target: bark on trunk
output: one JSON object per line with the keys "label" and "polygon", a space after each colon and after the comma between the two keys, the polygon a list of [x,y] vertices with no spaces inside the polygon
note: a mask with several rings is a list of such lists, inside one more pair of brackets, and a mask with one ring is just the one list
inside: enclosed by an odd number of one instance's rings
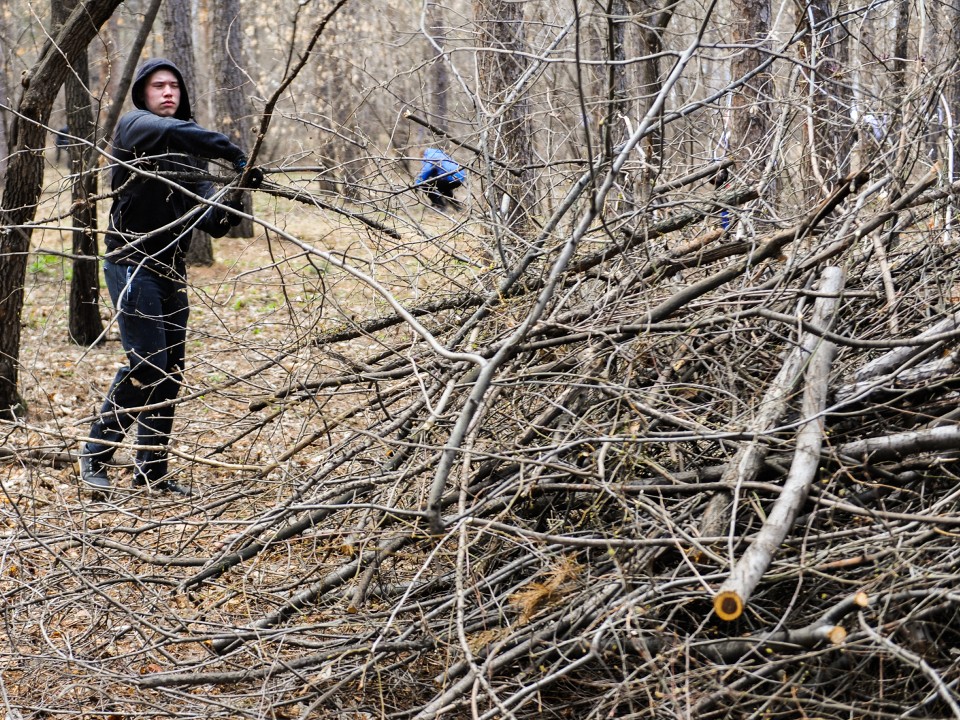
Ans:
{"label": "bark on trunk", "polygon": [[428,30],[432,39],[431,51],[429,56],[432,60],[430,74],[434,117],[440,125],[446,127],[449,121],[448,112],[448,103],[450,95],[450,82],[449,73],[443,52],[446,39],[444,9],[443,5],[432,0],[428,0],[426,8],[426,16],[430,24]]}
{"label": "bark on trunk", "polygon": [[[535,210],[532,172],[528,169],[532,162],[532,130],[529,117],[529,102],[525,93],[513,96],[527,66],[524,15],[524,5],[510,0],[477,0],[475,14],[480,34],[479,44],[489,51],[478,53],[478,71],[484,104],[492,113],[484,119],[486,139],[486,154],[522,172],[519,176],[498,171],[495,166],[491,166],[492,182],[485,192],[492,211],[502,219],[504,228],[520,238],[526,238],[532,231],[531,213]],[[513,242],[501,238],[498,242],[504,264],[510,266]]]}
{"label": "bark on trunk", "polygon": [[[88,346],[98,341],[103,328],[99,303],[99,271],[97,230],[97,206],[94,198],[97,192],[96,156],[94,150],[96,128],[91,96],[87,89],[90,83],[87,48],[82,48],[67,58],[72,70],[67,76],[65,83],[65,97],[68,133],[75,139],[69,150],[70,169],[73,176],[71,195],[73,230],[72,234],[73,270],[70,285],[68,331],[70,338],[79,345]],[[55,0],[52,4],[52,15],[56,24],[61,26],[76,4],[76,0]]]}
{"label": "bark on trunk", "polygon": [[24,297],[24,283],[31,233],[27,225],[34,217],[41,192],[46,134],[45,128],[55,99],[66,78],[69,68],[66,58],[85,48],[122,0],[88,0],[73,10],[57,36],[45,45],[38,60],[22,80],[23,93],[17,105],[18,114],[12,124],[10,135],[10,154],[0,210],[0,223],[5,229],[0,235],[0,413],[9,415],[26,412],[18,390],[21,330],[20,319]]}
{"label": "bark on trunk", "polygon": [[[192,109],[195,116],[200,115],[199,90],[196,73],[192,30],[194,23],[190,0],[167,0],[163,3],[164,13],[164,54],[179,67],[188,91],[191,95]],[[212,238],[204,232],[194,231],[190,246],[185,256],[186,264],[194,266],[211,266],[214,261]]]}
{"label": "bark on trunk", "polygon": [[[758,177],[763,165],[763,145],[770,126],[768,103],[772,80],[767,72],[762,72],[755,75],[741,87],[740,91],[732,94],[732,127],[731,150],[743,177],[752,180]],[[765,44],[770,28],[770,0],[733,0],[732,7],[734,17],[732,41],[740,47],[731,64],[733,79],[744,77],[756,70],[764,61],[764,53],[760,50]]]}
{"label": "bark on trunk", "polygon": [[799,9],[804,15],[799,24],[808,27],[803,44],[811,67],[808,81],[809,113],[807,125],[810,167],[813,177],[824,193],[828,192],[836,182],[850,171],[850,155],[852,148],[852,135],[845,120],[845,109],[851,103],[851,94],[846,83],[836,81],[843,76],[843,66],[847,51],[847,30],[841,25],[831,30],[835,15],[828,0],[814,0]]}
{"label": "bark on trunk", "polygon": [[[243,58],[241,9],[239,0],[225,0],[213,3],[213,26],[223,30],[213,35],[212,56],[217,86],[214,99],[219,125],[216,129],[228,136],[234,143],[248,152],[253,131],[251,106],[248,97],[250,83],[242,68]],[[254,236],[253,220],[245,218],[229,231],[229,237],[240,238],[249,238]],[[241,195],[246,213],[252,213],[252,195],[248,192]],[[212,242],[210,246],[209,264],[213,263]]]}
{"label": "bark on trunk", "polygon": [[[663,77],[660,57],[663,50],[663,36],[677,7],[676,3],[661,3],[654,0],[638,0],[630,3],[631,9],[643,18],[638,27],[641,45],[640,52],[646,58],[638,67],[639,74],[640,116],[644,115],[661,90]],[[662,134],[659,127],[643,141],[644,155],[651,167],[659,167],[663,159]]]}

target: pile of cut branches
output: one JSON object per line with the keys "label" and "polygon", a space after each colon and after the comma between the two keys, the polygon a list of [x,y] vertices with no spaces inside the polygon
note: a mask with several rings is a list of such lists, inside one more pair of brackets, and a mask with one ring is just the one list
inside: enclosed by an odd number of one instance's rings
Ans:
{"label": "pile of cut branches", "polygon": [[[378,299],[381,315],[320,328],[297,318],[297,345],[184,402],[233,401],[235,426],[208,455],[222,478],[185,504],[167,500],[58,501],[66,514],[12,498],[5,544],[6,682],[34,704],[108,713],[173,712],[215,717],[745,717],[761,712],[823,717],[910,715],[957,717],[960,495],[955,248],[939,242],[943,209],[960,188],[943,184],[934,170],[885,193],[894,178],[875,169],[853,174],[786,220],[770,218],[753,186],[714,191],[705,181],[716,165],[656,187],[642,213],[601,219],[602,203],[567,204],[577,222],[550,220],[513,265],[403,301],[344,252],[336,256],[290,236],[299,252],[353,273]],[[249,448],[294,417],[296,430],[265,459]],[[392,239],[367,228],[381,257]],[[10,453],[26,466],[35,458],[21,448]],[[287,362],[301,352],[315,361]]]}

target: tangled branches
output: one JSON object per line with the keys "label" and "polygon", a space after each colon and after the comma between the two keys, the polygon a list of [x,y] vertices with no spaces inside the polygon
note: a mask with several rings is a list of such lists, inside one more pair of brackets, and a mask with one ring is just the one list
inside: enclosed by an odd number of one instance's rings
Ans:
{"label": "tangled branches", "polygon": [[[134,491],[99,500],[80,493],[70,463],[91,398],[66,398],[54,387],[68,372],[33,361],[34,417],[6,427],[1,579],[6,638],[2,695],[10,712],[301,718],[755,717],[960,717],[960,610],[958,372],[957,250],[949,235],[958,183],[929,158],[920,117],[902,116],[899,144],[858,136],[835,115],[809,114],[847,132],[849,171],[829,170],[815,147],[788,145],[804,131],[785,102],[760,177],[727,159],[681,152],[713,99],[698,98],[667,114],[665,81],[641,122],[605,154],[568,161],[576,171],[541,179],[541,213],[518,228],[478,191],[460,214],[439,214],[421,205],[383,152],[348,201],[305,168],[274,167],[257,198],[262,235],[221,274],[194,272],[193,346],[174,453],[178,471],[196,490],[188,502]],[[671,124],[686,122],[665,162],[655,180],[642,144]],[[109,348],[72,356],[78,374],[109,366]],[[699,35],[679,54],[675,81],[701,48]],[[480,132],[457,145],[485,153]],[[810,173],[783,160],[797,156]]]}
{"label": "tangled branches", "polygon": [[[483,391],[470,400],[485,367],[435,350],[393,314],[324,329],[300,321],[271,359],[195,392],[231,420],[215,433],[189,422],[176,452],[210,470],[199,498],[187,506],[132,494],[103,502],[58,498],[78,514],[54,519],[34,494],[9,495],[4,571],[6,628],[15,656],[6,657],[8,691],[103,711],[179,707],[212,715],[305,717],[339,708],[398,717],[535,717],[544,712],[630,717],[747,714],[769,707],[824,716],[901,713],[949,714],[955,706],[957,611],[955,397],[957,317],[936,311],[931,292],[955,286],[948,251],[922,237],[900,245],[897,281],[906,302],[886,307],[869,235],[909,210],[916,233],[945,193],[931,193],[927,175],[895,202],[876,198],[874,184],[848,182],[795,225],[746,244],[713,229],[709,209],[729,205],[706,191],[693,212],[623,225],[618,252],[585,248],[573,256],[544,313],[517,333],[541,295],[553,254],[535,257],[527,283],[498,284],[495,272],[453,285],[456,293],[406,305],[445,347],[505,358]],[[775,525],[776,538],[744,587],[733,573]],[[727,622],[712,612],[714,592],[739,591]],[[842,284],[819,285],[817,270],[826,259],[842,267]],[[467,407],[470,421],[455,452],[447,439]],[[826,343],[837,353],[812,376],[814,356]],[[799,460],[806,462],[798,493],[787,492]],[[799,402],[813,386],[824,392],[820,405]],[[360,338],[376,338],[377,352],[358,353]],[[904,332],[891,337],[886,325],[894,312]],[[27,687],[29,677],[53,678],[47,687]],[[805,447],[804,427],[823,443]],[[438,474],[445,451],[455,460]],[[823,300],[832,309],[809,314]]]}

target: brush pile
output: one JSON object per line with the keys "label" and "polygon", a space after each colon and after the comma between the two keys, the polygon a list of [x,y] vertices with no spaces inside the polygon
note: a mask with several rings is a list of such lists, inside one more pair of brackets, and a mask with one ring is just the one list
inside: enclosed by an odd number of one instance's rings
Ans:
{"label": "brush pile", "polygon": [[[788,216],[773,218],[756,186],[711,187],[714,163],[654,187],[640,209],[614,216],[575,182],[567,207],[527,238],[498,248],[488,219],[474,209],[442,232],[383,234],[369,224],[351,250],[330,254],[289,234],[283,291],[290,290],[285,345],[269,350],[252,332],[239,341],[250,362],[185,395],[179,458],[199,462],[190,503],[158,497],[78,498],[65,493],[45,504],[37,461],[62,459],[68,444],[8,451],[32,477],[33,492],[10,493],[4,542],[5,693],[9,707],[36,718],[55,708],[107,716],[500,718],[803,717],[959,717],[960,431],[956,244],[949,239],[949,207],[957,191],[932,170],[899,180],[880,165],[850,175]],[[370,292],[360,314],[335,301],[342,277],[352,277]],[[325,318],[291,289],[311,267]],[[187,374],[217,362],[210,323],[196,324],[212,341]],[[508,267],[478,270],[473,259],[501,251]],[[423,279],[402,297],[385,275]],[[375,277],[358,270],[367,251],[380,258]]]}

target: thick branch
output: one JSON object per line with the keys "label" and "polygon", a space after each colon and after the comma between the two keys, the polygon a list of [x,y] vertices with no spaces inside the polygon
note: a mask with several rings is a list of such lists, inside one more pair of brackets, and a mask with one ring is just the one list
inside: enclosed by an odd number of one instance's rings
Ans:
{"label": "thick branch", "polygon": [[[722,620],[734,620],[740,616],[754,589],[769,566],[774,554],[792,527],[794,519],[807,497],[809,486],[816,474],[820,458],[820,449],[823,438],[823,410],[826,404],[829,375],[835,349],[834,345],[815,336],[806,336],[802,346],[811,354],[805,376],[806,385],[801,406],[802,415],[807,419],[798,431],[796,453],[782,492],[775,502],[771,511],[754,541],[735,565],[726,581],[720,587],[714,599],[714,610]],[[813,314],[815,324],[825,326],[836,309],[838,296],[843,284],[842,271],[834,266],[824,269],[821,285],[822,296],[816,301]]]}

